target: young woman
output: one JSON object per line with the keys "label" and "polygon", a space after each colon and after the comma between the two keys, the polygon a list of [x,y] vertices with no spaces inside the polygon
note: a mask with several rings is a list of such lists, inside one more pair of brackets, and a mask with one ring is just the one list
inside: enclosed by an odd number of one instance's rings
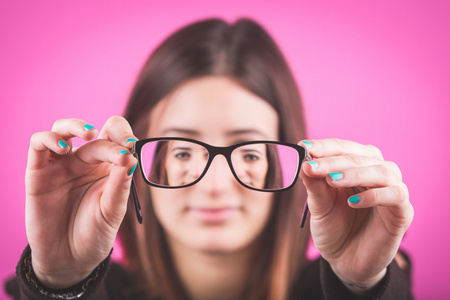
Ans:
{"label": "young woman", "polygon": [[[231,25],[219,20],[207,20],[190,25],[173,34],[157,48],[143,68],[133,91],[124,117],[111,117],[99,132],[85,121],[77,119],[58,120],[50,132],[38,132],[31,138],[26,177],[26,222],[29,245],[24,252],[17,268],[17,279],[9,283],[9,291],[18,299],[256,299],[411,299],[408,261],[398,251],[401,240],[413,217],[413,210],[399,168],[392,162],[385,161],[377,148],[343,140],[306,140],[300,98],[291,73],[277,46],[265,31],[253,21],[242,19]],[[132,201],[128,201],[133,174],[135,179],[143,214],[143,224],[137,223]],[[108,261],[117,233],[125,251],[125,259],[120,266]],[[310,233],[321,256],[316,262],[307,261],[305,253]],[[311,219],[300,229],[301,212],[307,198]],[[76,137],[92,141],[77,149],[71,149],[71,140]],[[304,160],[307,151],[313,160]]]}

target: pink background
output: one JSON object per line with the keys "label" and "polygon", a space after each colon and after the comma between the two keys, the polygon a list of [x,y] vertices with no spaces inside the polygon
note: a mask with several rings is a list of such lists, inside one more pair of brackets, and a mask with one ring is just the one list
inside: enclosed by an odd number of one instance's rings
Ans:
{"label": "pink background", "polygon": [[448,186],[450,105],[450,1],[386,1],[332,0],[318,1],[278,1],[274,2],[230,0],[220,2],[204,1],[103,1],[84,1],[3,1],[0,5],[0,126],[2,145],[0,149],[1,180],[0,185],[0,280],[12,274],[20,253],[27,243],[24,225],[24,176],[29,138],[34,132],[49,130],[56,119],[70,117],[83,118],[100,129],[109,116],[122,113],[138,71],[152,49],[172,31],[188,22],[212,16],[233,20],[240,16],[249,16],[261,22],[276,39],[288,59],[303,94],[310,138],[326,138],[337,137],[375,145],[382,150],[386,159],[395,161],[401,167],[415,210],[415,218],[402,246],[411,254],[414,264],[414,290],[418,299],[449,299],[450,235],[449,221],[450,201],[444,186]]}

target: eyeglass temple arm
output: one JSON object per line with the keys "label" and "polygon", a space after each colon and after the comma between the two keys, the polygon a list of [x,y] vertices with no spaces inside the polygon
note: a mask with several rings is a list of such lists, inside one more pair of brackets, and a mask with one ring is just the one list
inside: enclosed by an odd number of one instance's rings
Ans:
{"label": "eyeglass temple arm", "polygon": [[[300,228],[303,228],[306,221],[309,210],[308,205],[308,203],[306,199],[305,203],[301,220]],[[307,152],[306,156],[306,160],[311,162],[312,158]]]}
{"label": "eyeglass temple arm", "polygon": [[143,216],[141,207],[138,196],[135,182],[133,177],[132,179],[130,191],[130,197],[132,200],[133,201],[137,219],[140,224],[142,224],[143,220]]}
{"label": "eyeglass temple arm", "polygon": [[[139,199],[135,182],[134,177],[134,175],[133,175],[131,183],[129,199],[133,200],[136,215],[137,219],[140,224],[142,224],[143,220],[143,215]],[[136,143],[134,143],[133,148],[131,152],[132,155],[137,158],[136,147]]]}
{"label": "eyeglass temple arm", "polygon": [[303,211],[301,222],[300,228],[303,228],[307,218],[308,212],[309,212],[308,205],[307,201],[306,200],[305,205]]}

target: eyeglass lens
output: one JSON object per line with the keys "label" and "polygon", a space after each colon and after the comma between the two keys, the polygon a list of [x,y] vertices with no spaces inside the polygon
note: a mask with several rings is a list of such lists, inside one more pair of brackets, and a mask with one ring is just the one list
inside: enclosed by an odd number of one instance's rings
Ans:
{"label": "eyeglass lens", "polygon": [[[300,158],[296,149],[290,146],[273,143],[249,143],[235,148],[231,153],[229,159],[233,173],[241,184],[254,189],[272,191],[287,188],[295,181],[302,158]],[[157,140],[146,143],[141,150],[141,166],[146,179],[153,184],[163,187],[182,187],[192,184],[204,174],[210,162],[210,154],[207,148],[200,144],[188,141],[176,139],[172,140]]]}

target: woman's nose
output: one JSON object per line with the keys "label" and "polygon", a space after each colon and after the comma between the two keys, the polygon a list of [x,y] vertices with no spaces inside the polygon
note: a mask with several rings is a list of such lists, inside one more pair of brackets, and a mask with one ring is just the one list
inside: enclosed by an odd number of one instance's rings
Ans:
{"label": "woman's nose", "polygon": [[207,163],[207,157],[206,159],[200,156],[198,157],[197,157],[190,162],[188,169],[188,173],[190,177],[191,180],[193,181],[199,178],[203,172]]}
{"label": "woman's nose", "polygon": [[213,160],[206,173],[203,177],[198,184],[206,191],[213,194],[222,193],[230,189],[237,182],[232,173],[225,157],[221,155],[217,155]]}

